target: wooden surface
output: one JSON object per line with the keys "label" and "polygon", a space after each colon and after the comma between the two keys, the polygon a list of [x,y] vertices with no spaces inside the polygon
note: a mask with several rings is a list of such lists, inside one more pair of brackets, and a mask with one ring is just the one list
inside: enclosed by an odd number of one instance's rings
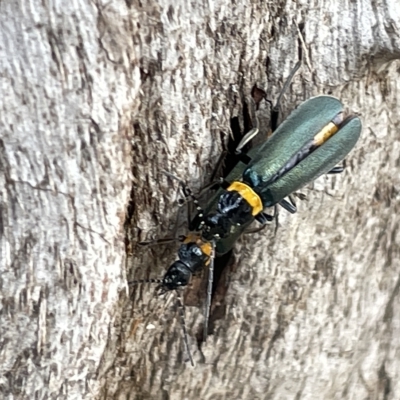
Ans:
{"label": "wooden surface", "polygon": [[[348,2],[179,2],[114,2],[47,3],[31,1],[0,3],[0,368],[0,397],[10,399],[399,399],[400,348],[399,289],[399,98],[400,14],[398,3]],[[127,292],[127,279],[159,278],[176,258],[176,245],[143,249],[136,245],[141,240],[170,236],[176,219],[178,187],[161,174],[162,169],[177,174],[196,191],[208,182],[213,167],[229,138],[231,118],[241,118],[244,100],[255,84],[265,89],[270,99],[275,99],[298,56],[299,37],[303,43],[303,63],[282,103],[284,117],[302,101],[316,94],[332,94],[363,119],[362,138],[349,156],[343,175],[324,177],[303,191],[309,199],[299,203],[296,216],[280,211],[280,226],[275,236],[273,228],[240,239],[235,247],[231,270],[223,278],[213,317],[213,333],[201,346],[196,339],[202,328],[202,300],[185,310],[195,368],[187,363],[174,295],[158,298],[148,284]]]}

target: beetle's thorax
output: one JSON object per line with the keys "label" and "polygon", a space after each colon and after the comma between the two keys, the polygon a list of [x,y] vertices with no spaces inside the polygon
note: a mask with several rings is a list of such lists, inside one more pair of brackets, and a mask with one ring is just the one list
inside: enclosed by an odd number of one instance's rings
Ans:
{"label": "beetle's thorax", "polygon": [[234,233],[236,229],[252,220],[263,208],[261,200],[251,187],[242,182],[234,181],[219,198],[216,212],[210,213],[204,217],[199,227],[202,233],[202,236],[206,241],[223,239]]}

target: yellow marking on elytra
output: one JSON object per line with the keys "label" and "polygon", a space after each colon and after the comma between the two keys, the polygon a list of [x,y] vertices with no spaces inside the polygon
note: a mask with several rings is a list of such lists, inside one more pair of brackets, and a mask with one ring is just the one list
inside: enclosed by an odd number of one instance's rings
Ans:
{"label": "yellow marking on elytra", "polygon": [[324,143],[331,137],[339,130],[338,126],[332,122],[331,122],[326,125],[326,126],[322,128],[322,130],[315,135],[313,141],[315,146],[320,146]]}
{"label": "yellow marking on elytra", "polygon": [[249,203],[252,208],[252,215],[254,216],[260,213],[263,209],[263,205],[261,199],[254,191],[251,187],[243,183],[244,182],[235,181],[226,189],[229,191],[236,191]]}

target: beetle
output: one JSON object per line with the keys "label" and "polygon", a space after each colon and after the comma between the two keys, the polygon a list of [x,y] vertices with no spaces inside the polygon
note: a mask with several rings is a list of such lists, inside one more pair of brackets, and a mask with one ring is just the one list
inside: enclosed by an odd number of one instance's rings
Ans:
{"label": "beetle", "polygon": [[[215,243],[215,254],[222,255],[229,251],[237,239],[255,219],[263,225],[274,218],[263,212],[265,208],[279,204],[292,213],[297,211],[294,203],[288,202],[285,198],[325,173],[338,173],[343,169],[335,166],[344,159],[358,141],[361,131],[361,119],[356,115],[345,116],[342,103],[335,97],[323,95],[309,99],[301,104],[275,131],[269,139],[242,156],[239,162],[225,179],[216,195],[209,201],[204,210],[198,207],[198,213],[189,225],[189,230],[200,232],[202,240]],[[210,267],[205,312],[205,320],[203,337],[207,337],[213,277],[213,270]],[[256,134],[257,129],[245,136],[244,142]],[[279,106],[274,106],[275,113]]]}
{"label": "beetle", "polygon": [[[152,280],[137,280],[128,283],[133,284],[146,282],[159,283],[159,289],[161,293],[181,288],[187,285],[193,273],[209,265],[209,273],[203,337],[207,337],[213,278],[213,262],[215,254],[220,255],[229,251],[237,239],[255,219],[263,225],[274,218],[263,212],[265,208],[279,204],[292,213],[296,212],[296,206],[284,198],[327,172],[337,173],[342,170],[334,166],[342,161],[355,145],[361,133],[361,119],[356,115],[345,116],[342,103],[335,97],[323,95],[311,98],[302,103],[274,132],[267,141],[243,154],[237,164],[220,185],[219,189],[203,209],[187,187],[180,180],[185,196],[193,200],[197,208],[197,214],[189,223],[189,234],[182,239],[183,243],[178,250],[178,260],[171,265],[162,279]],[[241,147],[257,133],[257,128],[247,134],[239,146]],[[185,342],[191,363],[193,364],[187,340],[186,329],[182,314],[182,318]],[[288,83],[286,83],[272,112],[277,114],[280,98]],[[298,68],[298,64],[290,76],[288,82]],[[273,115],[276,122],[277,115]]]}

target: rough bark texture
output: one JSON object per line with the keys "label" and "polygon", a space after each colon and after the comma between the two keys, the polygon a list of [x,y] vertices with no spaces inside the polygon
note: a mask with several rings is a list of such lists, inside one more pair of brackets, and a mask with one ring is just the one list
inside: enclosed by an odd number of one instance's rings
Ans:
{"label": "rough bark texture", "polygon": [[[366,1],[275,2],[132,1],[51,3],[32,1],[0,2],[0,189],[0,398],[12,399],[400,399],[399,241],[399,106],[400,10],[395,0],[379,4]],[[195,339],[202,327],[202,305],[185,308],[195,368],[187,364],[174,297],[158,298],[148,285],[127,292],[126,279],[159,278],[176,257],[176,245],[144,249],[137,246],[140,240],[171,236],[177,213],[178,187],[160,173],[163,169],[182,177],[195,191],[208,182],[215,162],[229,138],[231,118],[242,117],[243,101],[255,83],[274,99],[298,57],[299,37],[303,42],[303,64],[284,100],[282,110],[284,116],[309,96],[326,93],[339,97],[349,110],[361,114],[364,126],[361,140],[348,158],[346,171],[342,175],[319,178],[294,216],[281,212],[278,234],[271,229],[241,239],[235,247],[233,267],[221,283],[221,294],[213,309],[213,334],[200,346]]]}

